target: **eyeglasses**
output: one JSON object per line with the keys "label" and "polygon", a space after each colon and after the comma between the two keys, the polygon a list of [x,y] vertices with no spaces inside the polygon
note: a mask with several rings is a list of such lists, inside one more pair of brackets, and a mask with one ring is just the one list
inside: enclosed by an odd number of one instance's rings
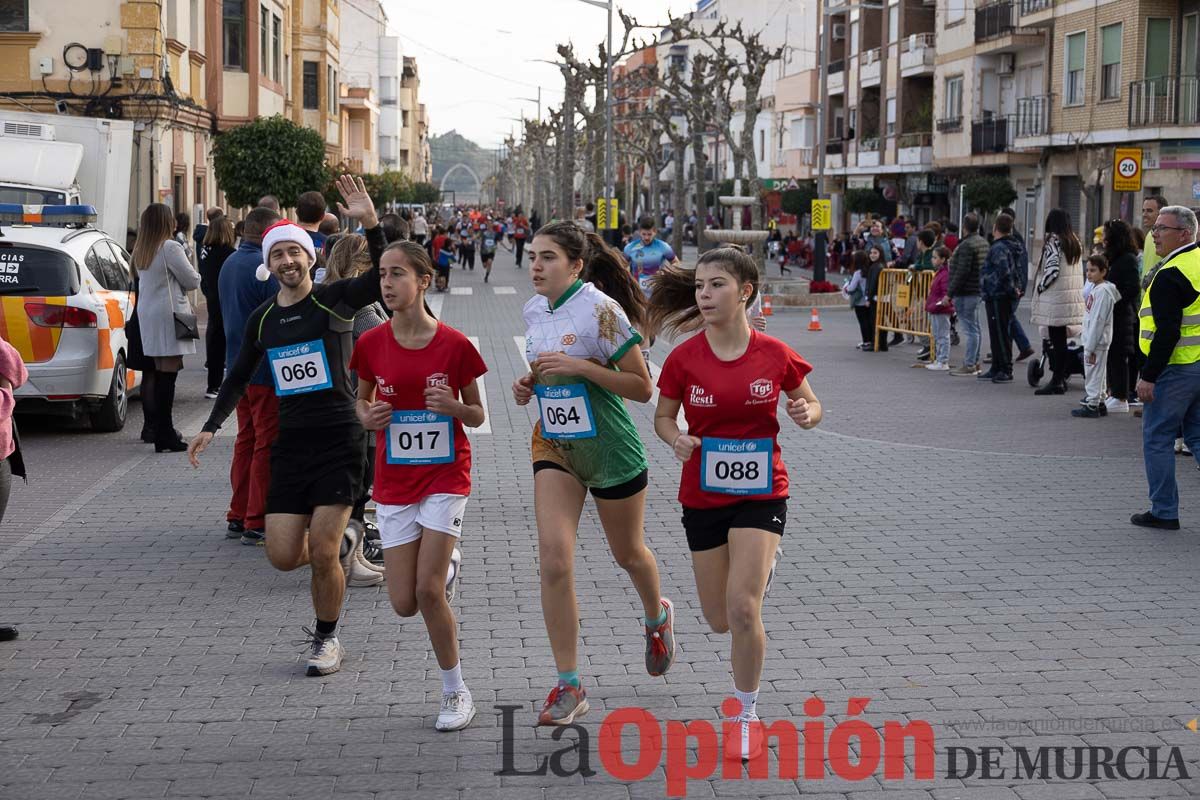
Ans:
{"label": "eyeglasses", "polygon": [[1159,225],[1157,224],[1150,229],[1152,233],[1158,233],[1167,230],[1189,230],[1188,228],[1176,226]]}

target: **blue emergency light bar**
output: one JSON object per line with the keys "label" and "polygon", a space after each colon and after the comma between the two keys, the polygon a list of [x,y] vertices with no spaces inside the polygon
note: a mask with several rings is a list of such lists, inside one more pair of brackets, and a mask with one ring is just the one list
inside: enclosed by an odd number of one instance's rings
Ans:
{"label": "blue emergency light bar", "polygon": [[0,204],[0,224],[18,224],[54,226],[83,225],[94,223],[98,216],[96,209],[90,205],[40,205]]}

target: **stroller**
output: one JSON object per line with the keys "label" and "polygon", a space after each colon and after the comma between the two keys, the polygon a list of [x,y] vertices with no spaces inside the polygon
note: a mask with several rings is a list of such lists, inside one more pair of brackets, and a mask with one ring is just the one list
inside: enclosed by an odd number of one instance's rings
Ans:
{"label": "stroller", "polygon": [[[1073,375],[1084,375],[1084,349],[1080,339],[1082,330],[1078,325],[1068,327],[1066,374],[1068,378]],[[1042,336],[1041,353],[1029,360],[1027,368],[1027,379],[1030,386],[1037,387],[1049,370],[1049,352],[1051,346],[1045,326],[1041,326],[1039,331]]]}

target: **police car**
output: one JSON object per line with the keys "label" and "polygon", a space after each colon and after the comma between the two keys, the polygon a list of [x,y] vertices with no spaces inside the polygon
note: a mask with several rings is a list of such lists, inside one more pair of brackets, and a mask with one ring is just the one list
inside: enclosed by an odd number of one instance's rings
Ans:
{"label": "police car", "polygon": [[16,348],[27,366],[30,380],[15,392],[19,410],[68,414],[76,418],[86,416],[95,431],[118,431],[125,425],[129,393],[139,385],[140,374],[126,368],[127,341],[125,326],[134,309],[133,276],[127,252],[102,231],[90,226],[97,217],[95,207],[84,205],[47,206],[0,204],[0,336]]}

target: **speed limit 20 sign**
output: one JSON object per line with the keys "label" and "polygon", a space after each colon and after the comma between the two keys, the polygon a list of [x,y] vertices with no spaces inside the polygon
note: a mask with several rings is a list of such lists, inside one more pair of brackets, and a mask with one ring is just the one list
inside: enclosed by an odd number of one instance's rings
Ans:
{"label": "speed limit 20 sign", "polygon": [[1142,148],[1115,148],[1114,153],[1113,176],[1113,190],[1119,192],[1140,192],[1142,188]]}

